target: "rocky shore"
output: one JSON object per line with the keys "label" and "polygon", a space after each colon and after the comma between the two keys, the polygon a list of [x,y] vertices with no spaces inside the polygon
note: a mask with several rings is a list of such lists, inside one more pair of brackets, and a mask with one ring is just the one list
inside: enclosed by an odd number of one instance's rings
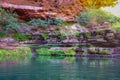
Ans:
{"label": "rocky shore", "polygon": [[14,50],[21,46],[19,43],[18,41],[17,43],[17,41],[13,39],[8,37],[9,38],[4,38],[0,39],[0,49],[13,50]]}

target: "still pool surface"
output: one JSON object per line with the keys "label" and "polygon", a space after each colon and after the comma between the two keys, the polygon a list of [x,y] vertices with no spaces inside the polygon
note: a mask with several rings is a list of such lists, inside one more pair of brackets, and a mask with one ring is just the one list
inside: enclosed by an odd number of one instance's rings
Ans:
{"label": "still pool surface", "polygon": [[3,60],[0,61],[0,80],[120,80],[120,59],[102,59],[84,58],[66,57],[46,57],[42,56],[34,59],[28,58],[13,59]]}

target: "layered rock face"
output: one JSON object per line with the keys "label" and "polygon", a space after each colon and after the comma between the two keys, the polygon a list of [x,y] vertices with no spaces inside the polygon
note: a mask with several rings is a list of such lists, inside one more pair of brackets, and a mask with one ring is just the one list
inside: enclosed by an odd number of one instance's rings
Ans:
{"label": "layered rock face", "polygon": [[62,18],[68,21],[74,21],[74,17],[79,14],[81,13],[79,12],[84,12],[86,10],[85,7],[87,5],[85,1],[83,0],[4,0],[1,5],[3,8],[7,8],[7,9],[11,8],[15,8],[15,10],[18,14],[19,15],[20,15],[22,19],[26,20],[30,20],[32,18],[40,18],[44,19],[53,18]]}

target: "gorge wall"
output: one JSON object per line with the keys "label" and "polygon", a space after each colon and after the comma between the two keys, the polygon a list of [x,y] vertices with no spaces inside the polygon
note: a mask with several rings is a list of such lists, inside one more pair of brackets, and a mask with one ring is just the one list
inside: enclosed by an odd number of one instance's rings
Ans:
{"label": "gorge wall", "polygon": [[[4,8],[8,8],[6,9],[12,8],[16,8],[14,9],[18,14],[19,16],[20,14],[20,18],[26,20],[30,20],[32,18],[40,18],[44,19],[53,18],[62,18],[66,20],[67,21],[74,21],[75,16],[79,14],[81,13],[79,12],[84,12],[86,10],[85,7],[87,5],[85,0],[2,0],[1,2],[1,6]],[[35,9],[37,8],[42,8],[40,9]],[[30,9],[31,8],[33,9]]]}

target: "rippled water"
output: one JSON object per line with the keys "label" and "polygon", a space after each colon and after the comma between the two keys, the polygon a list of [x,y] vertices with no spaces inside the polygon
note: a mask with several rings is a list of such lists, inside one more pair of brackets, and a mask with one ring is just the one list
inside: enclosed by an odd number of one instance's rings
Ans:
{"label": "rippled water", "polygon": [[28,59],[26,58],[18,60],[18,59],[7,60],[5,61],[0,61],[0,80],[120,80],[120,59],[102,59],[84,58],[66,57],[42,57],[42,56],[35,59]]}

